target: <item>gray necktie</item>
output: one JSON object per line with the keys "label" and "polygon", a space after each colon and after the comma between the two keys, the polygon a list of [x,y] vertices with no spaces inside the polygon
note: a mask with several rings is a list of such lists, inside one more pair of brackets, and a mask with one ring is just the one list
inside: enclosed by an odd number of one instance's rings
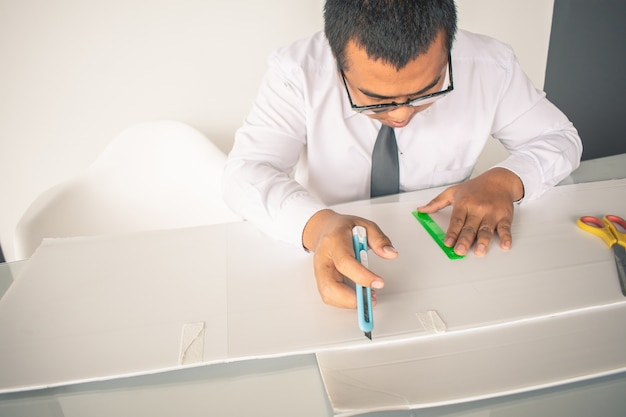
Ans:
{"label": "gray necktie", "polygon": [[370,197],[375,197],[399,193],[399,171],[398,150],[395,136],[393,128],[385,125],[382,125],[377,137],[372,154],[371,181],[371,188]]}

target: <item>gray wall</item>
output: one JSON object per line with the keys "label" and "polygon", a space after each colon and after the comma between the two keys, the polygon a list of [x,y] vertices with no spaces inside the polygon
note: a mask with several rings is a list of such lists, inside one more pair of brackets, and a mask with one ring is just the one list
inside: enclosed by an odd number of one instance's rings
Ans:
{"label": "gray wall", "polygon": [[626,0],[555,0],[544,88],[548,98],[566,114],[578,129],[584,145],[583,160],[612,155],[626,152]]}

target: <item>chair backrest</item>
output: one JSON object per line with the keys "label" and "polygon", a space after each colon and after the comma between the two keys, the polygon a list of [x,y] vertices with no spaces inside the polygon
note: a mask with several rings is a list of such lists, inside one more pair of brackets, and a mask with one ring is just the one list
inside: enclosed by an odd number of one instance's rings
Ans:
{"label": "chair backrest", "polygon": [[201,133],[187,125],[172,121],[159,121],[135,125],[121,132],[108,146],[84,174],[56,186],[41,194],[31,205],[17,224],[15,236],[15,249],[16,259],[29,258],[44,238],[96,235],[136,231],[175,228],[228,222],[241,220],[224,203],[221,196],[221,177],[226,155]]}

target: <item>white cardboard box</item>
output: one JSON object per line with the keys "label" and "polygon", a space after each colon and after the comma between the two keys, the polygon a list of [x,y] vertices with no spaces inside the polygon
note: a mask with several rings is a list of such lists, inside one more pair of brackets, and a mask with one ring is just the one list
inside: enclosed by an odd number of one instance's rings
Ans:
{"label": "white cardboard box", "polygon": [[[396,203],[365,202],[339,209],[374,219],[392,239],[401,256],[390,262],[371,257],[369,265],[386,279],[386,288],[379,292],[372,343],[357,328],[356,312],[324,306],[317,294],[310,255],[267,238],[247,222],[116,236],[51,240],[44,243],[0,302],[0,392],[16,391],[238,360],[315,352],[335,411],[346,415],[380,409],[414,408],[521,391],[626,369],[626,340],[623,322],[626,301],[619,290],[612,253],[601,240],[575,227],[575,219],[582,214],[600,215],[610,213],[626,216],[626,180],[557,187],[541,199],[516,208],[513,249],[507,253],[492,245],[487,256],[450,261],[410,213],[440,190],[430,190],[402,195]],[[444,227],[448,210],[433,216]]]}
{"label": "white cardboard box", "polygon": [[[576,227],[576,219],[582,215],[616,214],[626,217],[626,181],[619,180],[555,188],[542,199],[517,207],[513,228],[514,247],[507,253],[492,245],[487,256],[480,258],[471,254],[461,260],[448,260],[436,245],[422,242],[421,230],[411,237],[406,224],[383,215],[384,207],[370,206],[358,211],[365,216],[375,218],[392,239],[401,256],[392,263],[371,257],[370,267],[388,279],[375,311],[374,344],[317,352],[318,362],[336,415],[352,415],[371,411],[415,409],[510,394],[623,371],[626,367],[626,300],[621,293],[612,251],[598,238]],[[448,224],[444,213],[433,216],[443,226]],[[398,337],[413,322],[413,330]]]}

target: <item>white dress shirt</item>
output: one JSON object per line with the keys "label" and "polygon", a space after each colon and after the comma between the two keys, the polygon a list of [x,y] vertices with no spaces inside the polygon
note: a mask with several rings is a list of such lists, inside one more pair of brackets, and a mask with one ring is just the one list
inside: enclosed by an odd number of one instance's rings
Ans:
{"label": "white dress shirt", "polygon": [[[324,34],[320,32],[277,51],[269,57],[269,66],[256,100],[243,126],[237,131],[234,144],[224,171],[223,186],[225,202],[238,214],[254,223],[266,233],[278,239],[301,245],[304,226],[313,214],[329,205],[369,198],[370,186],[371,154],[381,123],[352,110],[334,58]],[[395,130],[399,152],[401,191],[411,191],[461,182],[468,179],[489,136],[499,139],[511,154],[498,165],[516,173],[523,182],[526,200],[534,199],[556,184],[578,166],[583,147],[576,130],[566,116],[545,98],[545,93],[536,89],[521,69],[510,47],[485,36],[459,31],[451,51],[454,85],[453,91],[416,115],[406,127]]]}

